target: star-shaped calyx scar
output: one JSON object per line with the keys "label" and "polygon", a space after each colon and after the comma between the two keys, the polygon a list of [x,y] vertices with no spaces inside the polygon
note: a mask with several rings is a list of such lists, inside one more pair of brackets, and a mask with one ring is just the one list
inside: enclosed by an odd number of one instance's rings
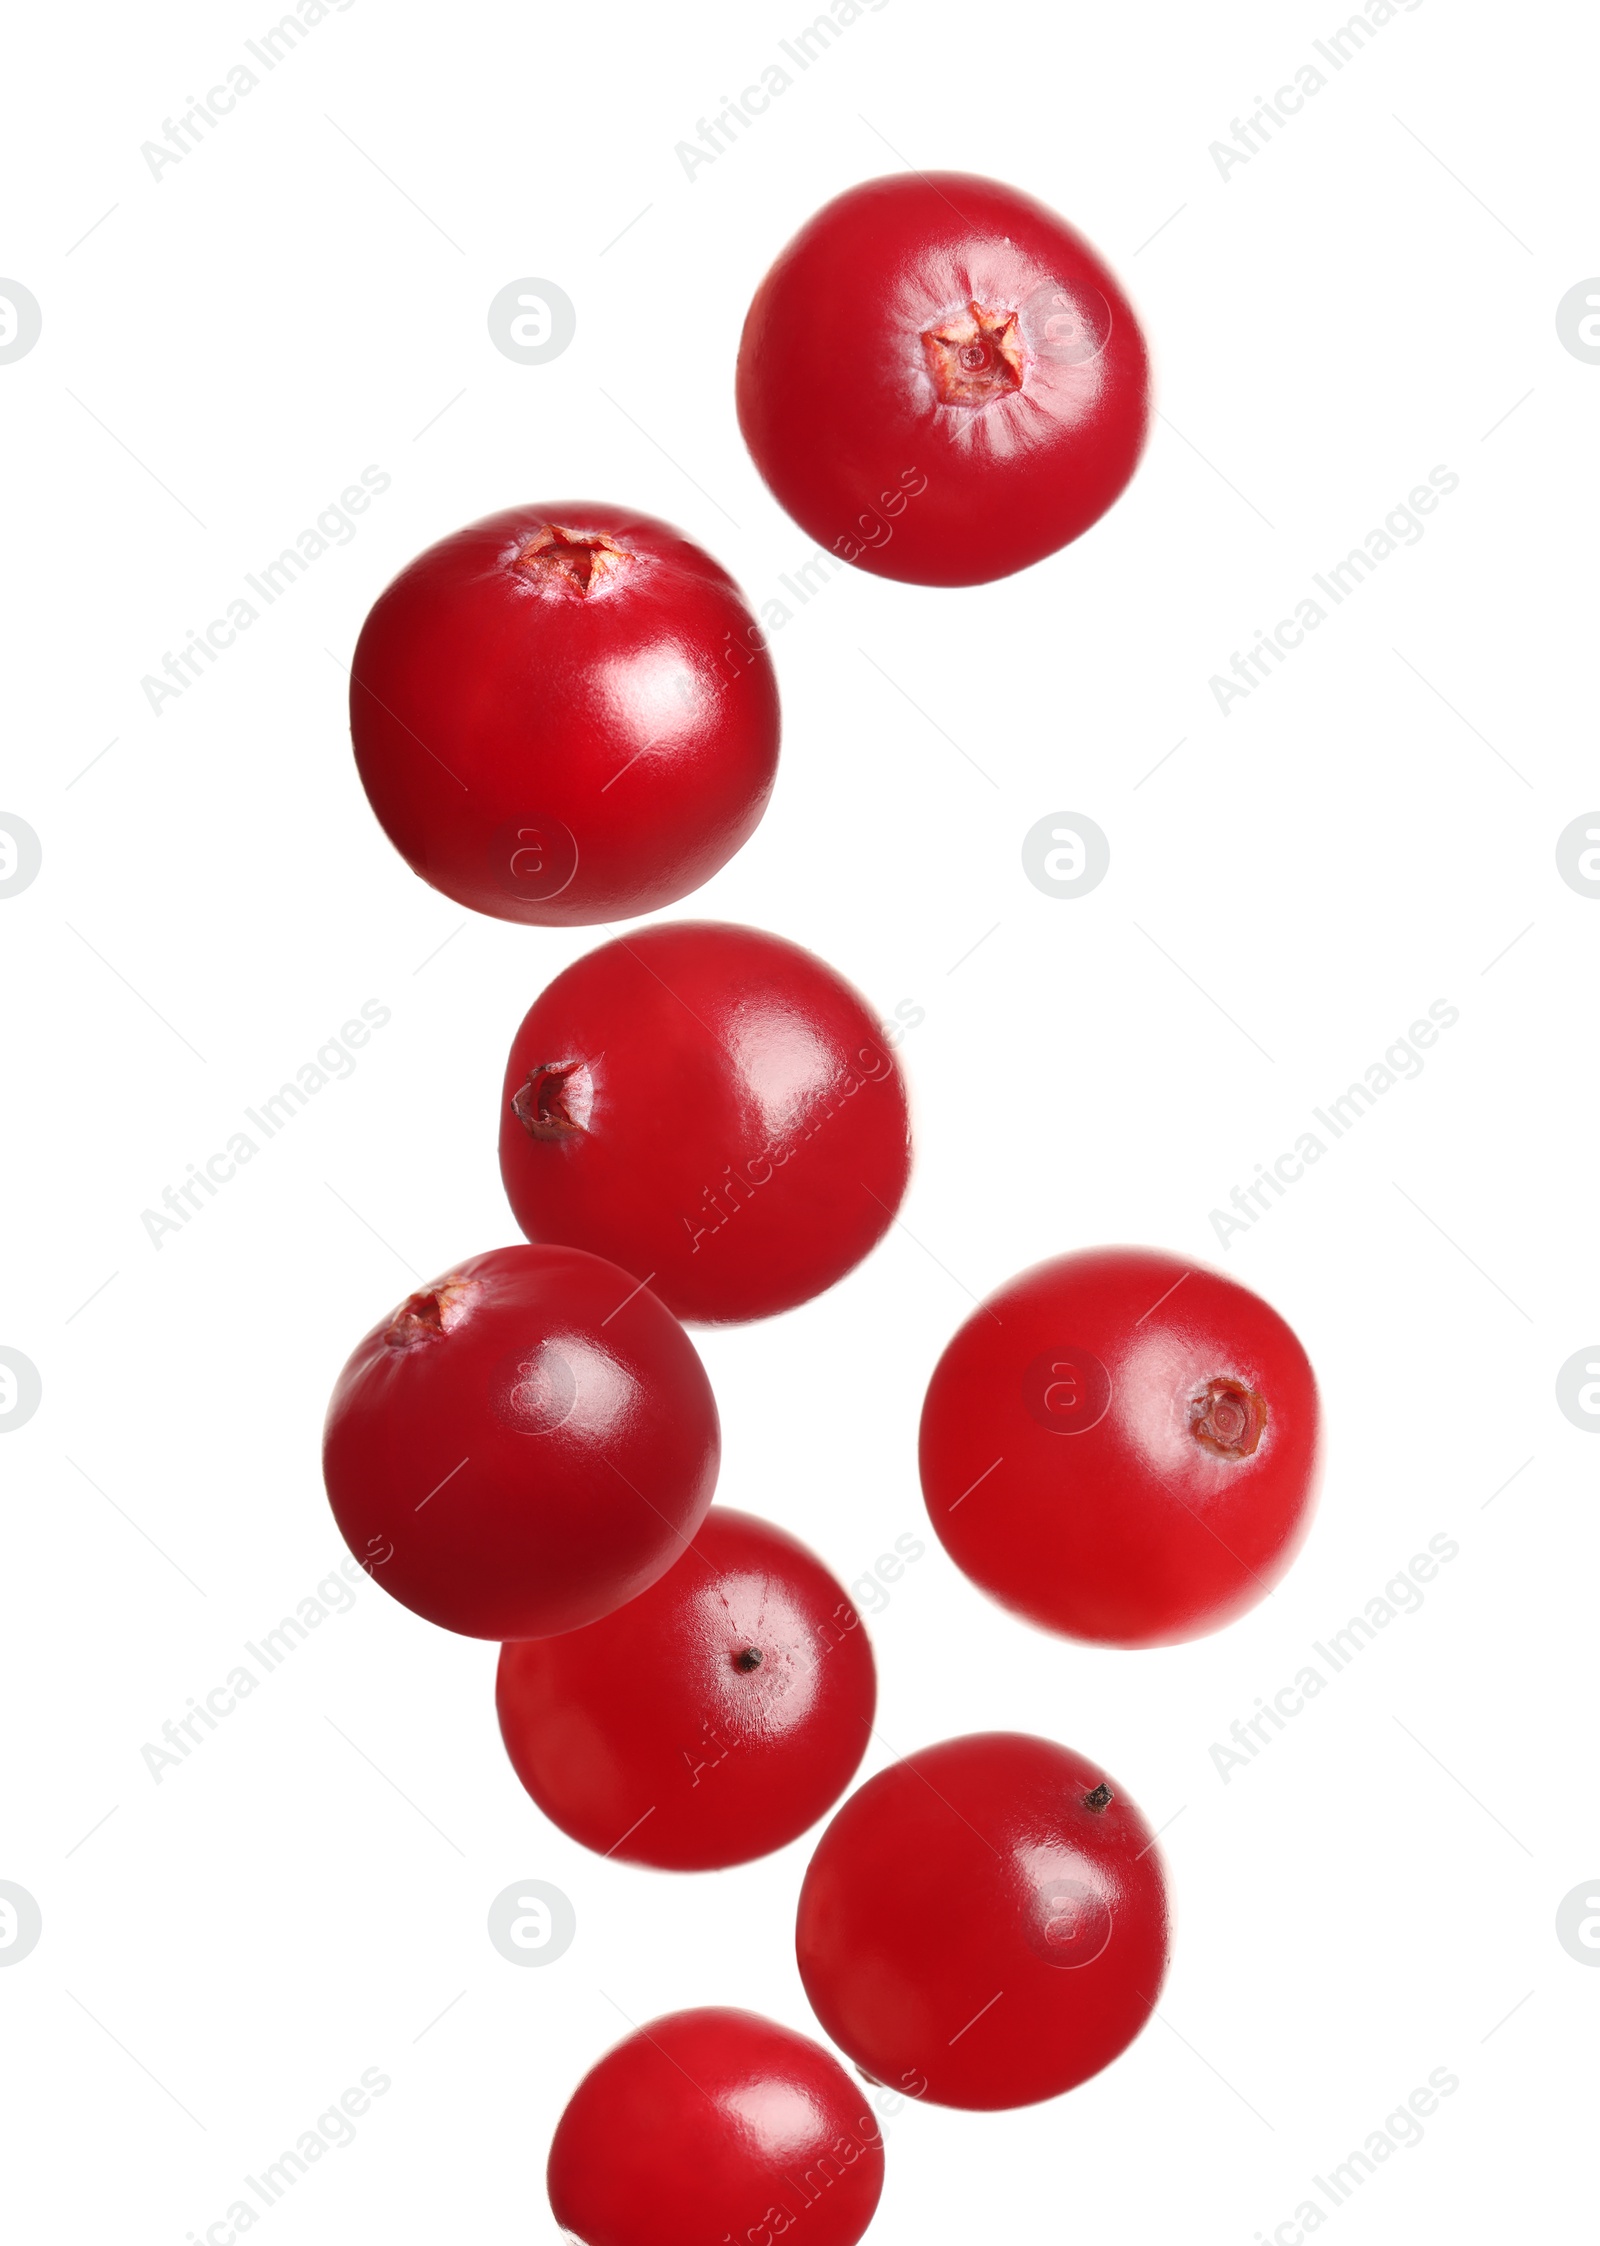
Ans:
{"label": "star-shaped calyx scar", "polygon": [[1014,311],[987,309],[972,300],[966,311],[921,334],[927,367],[941,404],[981,406],[1022,389],[1023,350],[1018,313]]}

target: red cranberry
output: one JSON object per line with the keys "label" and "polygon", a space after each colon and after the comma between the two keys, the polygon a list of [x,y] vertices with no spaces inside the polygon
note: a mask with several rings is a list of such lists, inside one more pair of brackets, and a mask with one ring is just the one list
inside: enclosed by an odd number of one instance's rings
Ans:
{"label": "red cranberry", "polygon": [[351,721],[359,774],[380,824],[415,872],[461,904],[504,919],[545,924],[586,924],[653,911],[697,889],[744,843],[762,816],[775,776],[780,722],[774,672],[758,628],[726,571],[669,524],[621,508],[576,501],[509,508],[458,531],[413,560],[378,599],[362,630],[352,666]]}
{"label": "red cranberry", "polygon": [[725,924],[686,922],[653,926],[590,952],[560,974],[531,1007],[513,1043],[504,1086],[500,1140],[501,1171],[516,1220],[531,1239],[571,1241],[635,1270],[679,1316],[706,1321],[751,1319],[797,1305],[834,1283],[877,1243],[897,1209],[909,1175],[909,1122],[903,1078],[862,998],[816,956],[767,932]]}
{"label": "red cranberry", "polygon": [[601,1854],[678,1871],[721,1867],[751,1860],[793,1841],[832,1806],[853,1776],[868,1742],[876,1701],[875,1669],[867,1636],[843,1588],[801,1543],[770,1523],[726,1507],[713,1507],[683,1557],[643,1595],[583,1630],[503,1649],[496,1693],[502,1731],[514,1768],[532,1798],[563,1831]]}
{"label": "red cranberry", "polygon": [[920,1449],[923,1490],[933,1525],[952,1558],[981,1588],[1030,1621],[1072,1637],[1131,1647],[1175,1643],[1216,1629],[1253,1606],[1283,1575],[1310,1526],[1319,1457],[1319,1405],[1313,1372],[1294,1333],[1265,1302],[1239,1284],[1185,1260],[1146,1249],[1111,1248],[1074,1253],[1038,1265],[1002,1286],[958,1331],[935,1368],[922,1413]]}
{"label": "red cranberry", "polygon": [[864,2097],[834,2059],[813,2041],[747,2011],[707,2007],[658,2018],[626,2037],[583,2078],[563,2114],[552,2142],[546,2180],[555,2221],[578,2246],[747,2246],[793,2233],[795,2246],[856,2246],[875,2212],[884,2180],[882,2135]]}
{"label": "red cranberry", "polygon": [[942,2104],[983,2110],[1023,2105],[1064,2093],[1103,2069],[1136,2037],[1154,2008],[1168,1960],[1169,1912],[1161,1860],[1143,1816],[1097,1765],[1043,1738],[996,1732],[965,1737],[921,1750],[866,1782],[833,1818],[815,1852],[800,1895],[796,1953],[807,1994],[829,2036],[874,2080]]}
{"label": "red cranberry", "polygon": [[501,1639],[544,1636],[585,1626],[649,1588],[686,1548],[712,1500],[719,1460],[718,1414],[704,1370],[688,1336],[661,1303],[624,1271],[576,1248],[515,1246],[473,1257],[415,1295],[368,1333],[341,1373],[328,1409],[323,1458],[327,1491],[342,1535],[376,1582],[425,1619],[472,1636]]}
{"label": "red cranberry", "polygon": [[848,190],[815,214],[782,252],[754,295],[737,360],[737,404],[744,439],[773,494],[810,536],[831,552],[878,574],[917,583],[961,586],[997,579],[1037,561],[1081,535],[1114,503],[1134,473],[1150,415],[1147,351],[1136,319],[1114,276],[1079,233],[1031,197],[985,178],[946,171],[876,179]]}

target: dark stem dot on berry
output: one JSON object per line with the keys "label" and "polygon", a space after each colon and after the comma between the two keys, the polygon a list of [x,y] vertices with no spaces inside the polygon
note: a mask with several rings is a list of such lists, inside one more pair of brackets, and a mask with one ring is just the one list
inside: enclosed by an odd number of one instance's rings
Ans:
{"label": "dark stem dot on berry", "polygon": [[1114,1797],[1111,1788],[1102,1780],[1088,1793],[1083,1797],[1083,1806],[1093,1812],[1100,1813],[1113,1803]]}
{"label": "dark stem dot on berry", "polygon": [[735,1656],[735,1666],[743,1673],[750,1674],[762,1666],[763,1656],[760,1650],[754,1647],[746,1647]]}

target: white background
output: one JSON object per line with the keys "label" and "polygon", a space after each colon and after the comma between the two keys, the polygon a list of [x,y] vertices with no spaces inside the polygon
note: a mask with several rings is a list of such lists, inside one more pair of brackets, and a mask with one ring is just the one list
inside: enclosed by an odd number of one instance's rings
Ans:
{"label": "white background", "polygon": [[[1061,2103],[993,2117],[917,2108],[891,2118],[879,2239],[1267,2237],[1436,2068],[1461,2087],[1327,2222],[1342,2239],[1543,2237],[1587,2205],[1596,1976],[1557,1944],[1556,1906],[1600,1867],[1592,1755],[1596,1441],[1556,1411],[1555,1372],[1596,1337],[1592,1050],[1598,904],[1559,880],[1555,837],[1595,803],[1592,534],[1599,371],[1561,348],[1554,307],[1600,264],[1592,177],[1596,32],[1587,11],[1426,2],[1398,15],[1255,159],[1222,178],[1208,148],[1344,19],[1314,6],[985,9],[901,0],[864,14],[732,150],[688,180],[673,147],[809,20],[806,9],[355,5],[329,19],[159,183],[139,151],[274,15],[212,4],[26,12],[7,33],[1,267],[44,306],[41,343],[0,373],[8,810],[43,838],[42,875],[0,908],[10,1086],[0,1338],[39,1366],[44,1403],[5,1443],[0,1871],[39,1899],[44,1939],[0,1981],[4,2187],[21,2237],[182,2246],[370,2067],[393,2088],[261,2223],[269,2240],[555,2238],[541,2188],[547,2138],[573,2082],[632,2019],[722,2001],[811,2027],[789,1940],[807,1842],[729,1875],[675,1879],[596,1860],[542,1822],[504,1764],[492,1710],[493,1648],[433,1633],[369,1586],[158,1786],[140,1753],[339,1561],[316,1461],[325,1393],[353,1341],[421,1276],[512,1236],[494,1158],[503,1052],[526,1004],[591,938],[471,919],[409,875],[367,813],[348,752],[343,664],[375,593],[425,543],[511,501],[596,496],[661,513],[710,547],[760,603],[808,553],[741,449],[731,379],[742,312],[767,262],[809,212],[847,184],[909,163],[1013,180],[1078,223],[1123,275],[1153,339],[1162,419],[1130,493],[1082,543],[1018,579],[943,594],[847,571],[772,635],[787,717],[777,795],[755,839],[679,912],[757,921],[816,948],[888,1011],[908,999],[919,1161],[900,1230],[836,1291],[779,1321],[698,1335],[725,1417],[722,1495],[801,1532],[847,1581],[924,1521],[913,1439],[926,1374],[973,1298],[1046,1252],[1126,1238],[1221,1262],[1292,1320],[1324,1381],[1332,1447],[1316,1531],[1277,1595],[1221,1637],[1160,1654],[1077,1649],[1009,1622],[929,1544],[874,1621],[883,1721],[867,1767],[955,1731],[1035,1728],[1101,1758],[1165,1834],[1179,1936],[1160,2016],[1119,2064]],[[1207,683],[1440,463],[1460,489],[1279,674],[1224,717]],[[372,462],[393,478],[358,530],[157,717],[139,684]],[[1210,1748],[1438,1533],[1461,1547],[1430,1593],[1227,1785]],[[393,1012],[360,1061],[158,1251],[140,1217],[370,998]],[[1224,1253],[1210,1216],[1439,998],[1461,1018],[1406,1081]],[[1021,873],[1022,834],[1054,810],[1088,813],[1111,837],[1110,876],[1081,901],[1047,899]],[[579,1933],[559,1963],[518,1971],[486,1939],[490,1899],[532,1877],[572,1897]],[[578,307],[573,347],[533,369],[492,348],[487,303],[519,275],[556,280]]]}

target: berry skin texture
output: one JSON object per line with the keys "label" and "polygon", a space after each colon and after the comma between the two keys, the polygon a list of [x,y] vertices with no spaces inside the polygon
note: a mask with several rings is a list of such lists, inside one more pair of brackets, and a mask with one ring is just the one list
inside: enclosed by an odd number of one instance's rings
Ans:
{"label": "berry skin texture", "polygon": [[1284,1574],[1310,1527],[1320,1462],[1320,1411],[1314,1374],[1294,1333],[1269,1305],[1237,1283],[1185,1260],[1145,1248],[1100,1248],[1045,1261],[1006,1283],[960,1328],[942,1355],[928,1387],[920,1429],[920,1475],[931,1522],[950,1556],[984,1590],[1023,1619],[1072,1638],[1121,1647],[1167,1646],[1214,1631],[1250,1609]]}
{"label": "berry skin texture", "polygon": [[792,2230],[805,2246],[856,2246],[872,2219],[883,2186],[882,2136],[864,2095],[832,2057],[811,2040],[746,2010],[707,2008],[673,2013],[636,2031],[603,2057],[579,2084],[556,2127],[546,2178],[555,2222],[581,2246],[764,2246]]}
{"label": "berry skin texture", "polygon": [[746,1320],[790,1308],[829,1287],[864,1257],[886,1231],[906,1187],[910,1158],[907,1098],[899,1067],[860,995],[814,955],[770,933],[726,923],[684,922],[656,925],[589,952],[553,980],[530,1009],[512,1045],[501,1104],[501,1173],[516,1220],[530,1239],[572,1242],[638,1273],[679,1317],[708,1322]]}
{"label": "berry skin texture", "polygon": [[532,1798],[563,1831],[603,1855],[671,1870],[708,1870],[753,1860],[797,1838],[833,1806],[855,1773],[867,1744],[877,1698],[871,1644],[843,1588],[800,1542],[762,1519],[714,1506],[683,1557],[641,1597],[584,1630],[503,1648],[496,1694],[502,1733],[516,1772]]}
{"label": "berry skin texture", "polygon": [[704,1369],[688,1336],[657,1299],[618,1268],[577,1249],[518,1245],[468,1259],[375,1326],[343,1368],[328,1408],[323,1453],[325,1484],[341,1534],[374,1581],[423,1618],[464,1635],[508,1640],[580,1629],[648,1589],[675,1561],[711,1506],[720,1457],[718,1413]]}
{"label": "berry skin texture", "polygon": [[868,2077],[938,2104],[988,2110],[1031,2104],[1071,2090],[1112,2062],[1140,2032],[1156,2003],[1169,1955],[1169,1912],[1162,1864],[1143,1816],[1098,1766],[1048,1740],[1015,1733],[974,1734],[927,1748],[882,1771],[856,1792],[827,1827],[804,1879],[798,1912],[796,1953],[807,1996],[828,2034]]}
{"label": "berry skin texture", "polygon": [[847,190],[813,216],[777,258],[752,300],[740,346],[736,383],[739,424],[758,469],[782,507],[827,551],[883,577],[949,587],[989,582],[1031,565],[1082,535],[1119,497],[1135,470],[1149,425],[1150,382],[1147,350],[1134,313],[1111,272],[1077,231],[1031,197],[988,179],[946,171],[875,179]]}
{"label": "berry skin texture", "polygon": [[776,679],[762,637],[733,580],[700,548],[661,520],[586,500],[505,509],[444,538],[409,564],[377,600],[361,632],[352,665],[351,726],[359,775],[380,824],[413,871],[462,905],[503,919],[546,925],[582,925],[654,911],[696,890],[741,847],[759,821],[774,783],[780,730]]}

